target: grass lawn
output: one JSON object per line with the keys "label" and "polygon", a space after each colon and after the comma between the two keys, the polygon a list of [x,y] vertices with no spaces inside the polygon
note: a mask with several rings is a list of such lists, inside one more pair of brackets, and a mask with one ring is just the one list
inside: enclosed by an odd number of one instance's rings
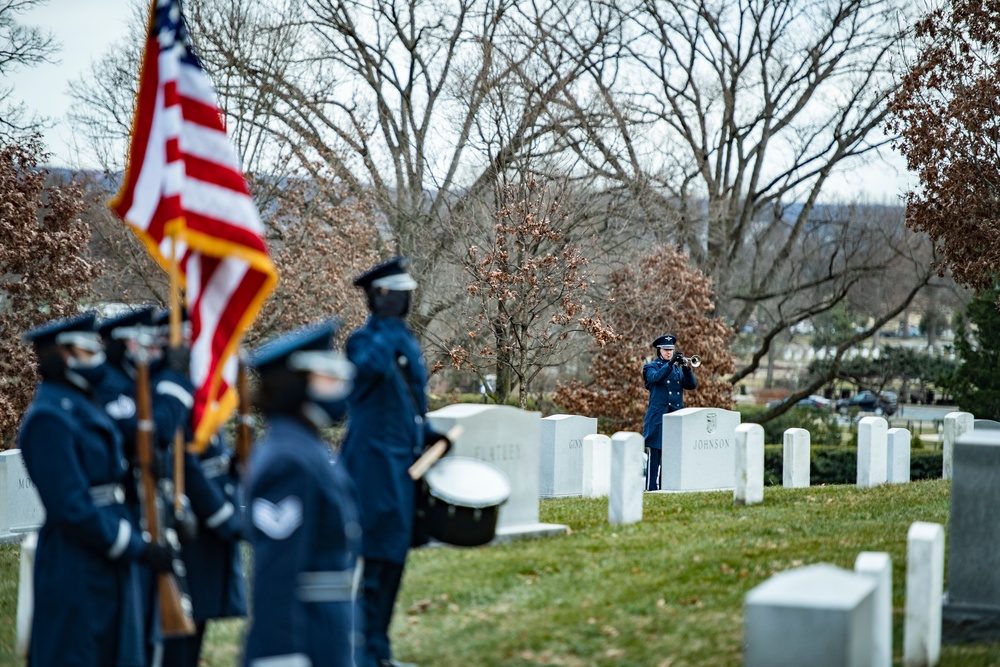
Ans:
{"label": "grass lawn", "polygon": [[[767,487],[763,506],[734,508],[730,492],[644,496],[644,522],[623,528],[606,525],[607,503],[601,500],[566,499],[542,501],[541,521],[571,525],[570,535],[478,549],[428,549],[412,552],[393,627],[396,657],[428,667],[559,665],[571,666],[612,665],[668,667],[741,664],[742,596],[773,573],[803,564],[828,562],[851,570],[860,550],[885,551],[893,558],[894,661],[902,665],[906,530],[914,520],[948,523],[949,482],[937,480],[863,490],[844,485],[795,490]],[[21,664],[12,655],[16,595],[17,547],[1,547],[0,552],[0,666]],[[236,664],[242,621],[211,623],[204,664],[222,667]],[[970,666],[1000,665],[1000,644],[944,647],[941,665]]]}

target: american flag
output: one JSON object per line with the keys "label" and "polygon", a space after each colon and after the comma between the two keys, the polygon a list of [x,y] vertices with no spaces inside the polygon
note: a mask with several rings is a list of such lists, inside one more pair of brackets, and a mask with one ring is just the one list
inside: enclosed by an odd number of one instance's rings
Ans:
{"label": "american flag", "polygon": [[214,87],[190,44],[179,0],[153,0],[133,125],[129,159],[122,188],[110,205],[113,211],[134,229],[154,258],[168,271],[174,257],[184,286],[191,325],[191,379],[196,388],[193,415],[195,438],[192,449],[201,450],[236,407],[237,347],[278,279],[263,238],[263,227],[234,150],[226,134]]}

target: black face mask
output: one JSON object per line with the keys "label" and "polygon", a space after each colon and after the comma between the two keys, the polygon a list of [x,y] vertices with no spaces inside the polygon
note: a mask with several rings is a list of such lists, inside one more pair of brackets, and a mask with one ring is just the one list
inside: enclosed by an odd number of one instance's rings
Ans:
{"label": "black face mask", "polygon": [[71,357],[66,363],[65,374],[66,379],[83,390],[88,391],[97,386],[105,378],[107,370],[106,355],[101,352],[86,362],[81,362]]}
{"label": "black face mask", "polygon": [[410,304],[410,291],[390,290],[385,292],[373,291],[369,294],[369,305],[372,313],[378,317],[385,318],[402,318],[406,316],[409,310]]}

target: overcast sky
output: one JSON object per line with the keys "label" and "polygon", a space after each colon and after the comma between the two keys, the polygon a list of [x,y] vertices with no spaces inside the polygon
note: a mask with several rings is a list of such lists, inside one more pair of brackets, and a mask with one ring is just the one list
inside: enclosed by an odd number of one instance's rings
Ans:
{"label": "overcast sky", "polygon": [[[91,168],[99,166],[86,153],[86,146],[74,141],[66,116],[72,102],[68,90],[69,82],[77,78],[116,41],[124,36],[133,0],[51,0],[46,4],[20,16],[24,24],[45,26],[63,46],[58,55],[59,63],[18,70],[3,83],[14,87],[13,98],[23,101],[31,111],[50,118],[54,126],[45,133],[47,148],[52,154],[52,165]],[[898,203],[901,194],[915,185],[916,180],[906,172],[902,157],[886,148],[883,159],[875,158],[869,164],[832,177],[824,199],[852,199],[860,195],[876,203]]]}
{"label": "overcast sky", "polygon": [[40,26],[49,30],[62,47],[55,57],[59,63],[18,69],[3,81],[5,87],[13,85],[13,98],[24,103],[31,112],[50,118],[54,126],[45,133],[46,148],[52,155],[52,163],[57,166],[74,166],[95,167],[95,163],[79,156],[66,117],[72,101],[69,96],[68,85],[70,81],[79,78],[87,69],[91,61],[97,59],[114,42],[124,36],[131,5],[130,0],[51,0],[46,4],[19,15],[19,22],[28,25]]}

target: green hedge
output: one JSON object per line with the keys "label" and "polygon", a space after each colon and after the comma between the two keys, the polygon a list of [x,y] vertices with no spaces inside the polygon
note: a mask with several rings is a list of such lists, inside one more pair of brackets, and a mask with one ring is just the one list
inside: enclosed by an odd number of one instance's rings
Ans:
{"label": "green hedge", "polygon": [[[834,447],[810,447],[810,485],[831,484],[855,484],[857,479],[857,456],[855,447],[838,446]],[[942,455],[940,451],[920,450],[911,450],[911,480],[940,478],[942,474]],[[783,445],[766,445],[765,450],[765,485],[781,485],[783,480]]]}
{"label": "green hedge", "polygon": [[[843,444],[844,429],[839,425],[837,415],[830,410],[804,407],[794,407],[781,415],[761,424],[764,430],[764,443],[782,443],[785,431],[790,428],[805,428],[810,431],[810,442],[812,446],[838,446]],[[763,406],[741,405],[736,407],[741,415],[741,423],[753,422],[768,409]]]}

